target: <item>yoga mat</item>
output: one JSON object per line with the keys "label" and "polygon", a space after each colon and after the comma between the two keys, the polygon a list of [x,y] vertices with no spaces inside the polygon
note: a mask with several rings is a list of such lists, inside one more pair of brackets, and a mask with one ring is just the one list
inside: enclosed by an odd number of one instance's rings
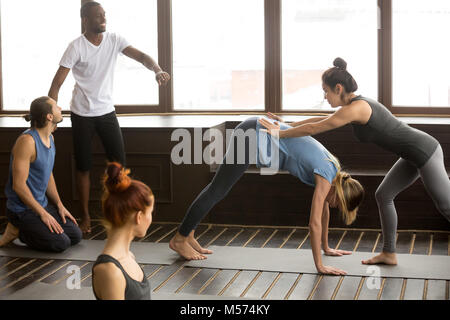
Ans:
{"label": "yoga mat", "polygon": [[[0,297],[0,300],[95,300],[92,287],[82,287],[79,289],[68,289],[65,280],[55,285],[39,282],[35,282],[22,289],[19,290],[6,297]],[[245,298],[224,296],[204,295],[191,294],[159,292],[151,292],[151,300],[245,300]]]}
{"label": "yoga mat", "polygon": [[[318,274],[315,267],[311,250],[301,249],[255,248],[212,246],[208,248],[214,251],[214,254],[207,255],[207,259],[186,262],[184,266],[203,268],[249,270],[281,272]],[[338,268],[346,271],[347,275],[356,276],[368,276],[400,278],[411,278],[445,280],[450,280],[450,256],[433,256],[421,255],[397,254],[398,266],[381,265],[371,266],[362,264],[360,260],[366,260],[378,253],[362,252],[355,252],[350,255],[338,257],[334,257],[322,255],[322,261],[324,265]]]}
{"label": "yoga mat", "polygon": [[[83,240],[78,244],[73,246],[61,253],[56,253],[33,250],[24,245],[17,245],[21,243],[17,241],[7,246],[0,248],[0,256],[33,258],[63,260],[96,261],[97,258],[103,250],[106,243],[106,240]],[[181,257],[169,248],[168,243],[134,242],[131,243],[130,249],[134,254],[138,263],[149,264],[153,264],[170,265]]]}

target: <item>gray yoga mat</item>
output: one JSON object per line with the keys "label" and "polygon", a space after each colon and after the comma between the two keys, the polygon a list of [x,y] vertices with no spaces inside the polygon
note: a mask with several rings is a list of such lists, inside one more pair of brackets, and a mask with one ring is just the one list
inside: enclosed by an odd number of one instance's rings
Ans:
{"label": "gray yoga mat", "polygon": [[[0,297],[0,300],[95,300],[95,297],[93,293],[92,287],[82,287],[79,289],[68,289],[65,280],[55,285],[39,282],[35,282],[22,289],[19,290],[5,297]],[[179,294],[163,292],[151,292],[151,300],[244,300],[246,298],[221,296],[189,294],[177,293]]]}
{"label": "gray yoga mat", "polygon": [[[96,261],[97,257],[103,250],[106,242],[103,240],[83,240],[78,244],[71,247],[61,253],[44,252],[31,249],[24,245],[19,245],[20,241],[14,241],[14,243],[0,249],[0,256],[17,257],[65,260],[92,261]],[[154,264],[169,265],[179,259],[179,255],[170,249],[168,243],[134,242],[131,243],[130,249],[134,254],[138,263],[149,264]]]}
{"label": "gray yoga mat", "polygon": [[[183,265],[191,267],[265,271],[318,274],[315,267],[311,250],[301,249],[254,248],[212,246],[208,249],[214,250],[213,254],[207,255],[207,259],[187,262]],[[322,255],[322,261],[324,265],[333,266],[346,271],[348,275],[357,276],[370,276],[400,278],[411,278],[445,280],[450,280],[450,256],[434,256],[401,254],[397,254],[398,266],[377,265],[375,266],[363,265],[361,261],[371,258],[375,254],[368,252],[355,252],[350,255],[338,257],[334,257]]]}

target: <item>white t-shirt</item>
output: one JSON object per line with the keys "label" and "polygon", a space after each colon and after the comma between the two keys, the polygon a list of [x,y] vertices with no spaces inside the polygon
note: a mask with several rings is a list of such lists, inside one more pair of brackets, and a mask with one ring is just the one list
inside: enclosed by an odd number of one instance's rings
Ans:
{"label": "white t-shirt", "polygon": [[63,56],[59,65],[71,69],[76,82],[73,92],[70,107],[72,112],[78,115],[90,117],[103,115],[114,111],[114,105],[112,99],[113,82],[115,65],[118,54],[122,52],[130,44],[124,38],[114,33],[104,32],[102,41],[98,47],[88,41],[86,37],[82,35],[70,43]]}

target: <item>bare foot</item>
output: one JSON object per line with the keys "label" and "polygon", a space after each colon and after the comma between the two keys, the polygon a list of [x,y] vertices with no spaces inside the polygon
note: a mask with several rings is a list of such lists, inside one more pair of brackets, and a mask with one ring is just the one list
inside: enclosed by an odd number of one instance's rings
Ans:
{"label": "bare foot", "polygon": [[5,232],[0,240],[0,247],[1,247],[15,240],[19,235],[19,230],[15,226],[8,222]]}
{"label": "bare foot", "polygon": [[91,233],[91,229],[90,218],[89,216],[87,217],[83,217],[80,222],[79,227],[83,233]]}
{"label": "bare foot", "polygon": [[206,259],[206,257],[197,251],[189,244],[188,239],[188,238],[181,236],[177,231],[177,234],[170,240],[169,245],[170,248],[175,251],[183,257],[188,260],[202,260]]}
{"label": "bare foot", "polygon": [[194,235],[194,229],[189,235],[187,239],[188,243],[190,244],[193,249],[202,254],[212,254],[213,252],[212,250],[206,249],[201,246],[195,238]]}
{"label": "bare foot", "polygon": [[393,265],[397,265],[397,261],[396,254],[394,253],[383,252],[370,259],[362,261],[362,264],[382,264]]}

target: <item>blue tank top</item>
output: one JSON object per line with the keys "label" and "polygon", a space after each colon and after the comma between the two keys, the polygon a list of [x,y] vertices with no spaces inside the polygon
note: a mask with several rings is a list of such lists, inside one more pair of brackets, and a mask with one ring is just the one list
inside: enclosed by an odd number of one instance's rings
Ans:
{"label": "blue tank top", "polygon": [[[278,149],[279,157],[279,166],[280,170],[285,170],[299,179],[304,183],[311,186],[315,186],[315,174],[323,176],[331,185],[338,171],[335,165],[331,160],[336,158],[319,142],[310,136],[290,138],[285,138],[277,140],[273,139],[271,135],[260,131],[262,127],[258,121],[256,129],[257,133],[257,141],[258,145],[256,158],[258,168],[271,166],[272,140]],[[280,128],[284,130],[292,127],[284,123],[280,123]],[[274,120],[266,119],[272,122]]]}
{"label": "blue tank top", "polygon": [[[35,129],[28,129],[21,134],[28,134],[32,136],[35,142],[36,158],[34,162],[30,163],[29,174],[26,183],[34,198],[44,209],[48,204],[48,200],[46,194],[48,183],[53,169],[55,156],[55,147],[52,135],[50,138],[50,148],[44,145],[38,133]],[[12,172],[13,155],[11,152],[8,179],[5,189],[5,193],[7,198],[7,207],[10,211],[17,212],[21,212],[29,209],[21,200],[12,188],[12,183],[13,179]]]}

